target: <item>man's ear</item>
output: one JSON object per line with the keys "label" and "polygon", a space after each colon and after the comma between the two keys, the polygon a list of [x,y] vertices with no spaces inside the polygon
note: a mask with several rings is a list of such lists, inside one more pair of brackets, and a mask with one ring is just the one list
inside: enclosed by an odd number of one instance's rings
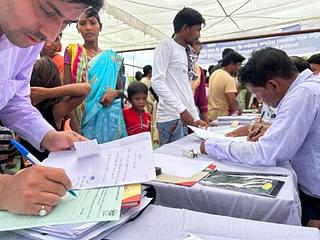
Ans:
{"label": "man's ear", "polygon": [[280,86],[279,82],[275,79],[272,79],[268,81],[266,85],[266,88],[269,90],[276,92],[280,91]]}
{"label": "man's ear", "polygon": [[184,24],[182,28],[183,31],[186,32],[188,31],[190,27],[188,25]]}

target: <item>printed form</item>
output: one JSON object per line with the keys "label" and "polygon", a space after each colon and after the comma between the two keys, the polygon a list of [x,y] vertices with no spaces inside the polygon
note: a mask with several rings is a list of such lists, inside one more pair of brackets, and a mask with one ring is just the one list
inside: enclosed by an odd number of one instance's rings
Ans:
{"label": "printed form", "polygon": [[[63,168],[72,182],[73,189],[84,189],[108,186],[115,186],[146,182],[153,180],[155,180],[155,166],[153,156],[152,144],[150,134],[148,132],[131,136],[107,143],[101,144],[97,147],[92,146],[93,141],[83,142],[79,145],[75,143],[75,148],[81,148],[81,158],[75,149],[75,151],[71,150],[51,153],[43,163],[47,166]],[[93,149],[98,149],[97,153],[86,154],[86,149],[91,151]],[[91,147],[85,146],[90,143]]]}
{"label": "printed form", "polygon": [[114,187],[112,188],[102,188],[86,190],[76,191],[77,197],[73,197],[68,194],[64,196],[59,204],[47,215],[43,217],[23,215],[18,215],[5,211],[0,211],[0,231],[4,231],[21,229],[42,226],[46,225],[67,224],[106,221],[115,221],[120,219],[121,204],[123,193],[123,187]]}

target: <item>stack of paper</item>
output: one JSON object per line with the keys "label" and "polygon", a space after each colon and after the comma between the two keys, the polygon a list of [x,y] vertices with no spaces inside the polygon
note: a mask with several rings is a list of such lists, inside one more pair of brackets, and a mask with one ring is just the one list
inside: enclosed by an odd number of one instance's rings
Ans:
{"label": "stack of paper", "polygon": [[161,167],[162,173],[158,175],[156,180],[161,182],[172,183],[179,185],[188,186],[192,186],[208,174],[208,172],[203,172],[203,170],[213,163],[210,161],[203,161],[187,159],[183,158],[159,153],[154,153],[155,162],[156,166]]}
{"label": "stack of paper", "polygon": [[[143,133],[100,145],[95,141],[90,141],[75,143],[75,150],[66,151],[51,153],[48,159],[44,161],[44,165],[55,167],[63,168],[70,179],[78,197],[73,197],[68,194],[64,197],[58,205],[53,209],[51,213],[43,217],[33,216],[16,215],[8,212],[0,211],[0,231],[16,230],[19,234],[23,234],[34,239],[59,239],[63,238],[84,239],[101,239],[101,234],[106,234],[106,231],[120,225],[139,211],[151,201],[146,198],[141,199],[142,203],[139,207],[131,209],[122,213],[120,218],[121,207],[123,196],[123,185],[146,182],[155,179],[155,167],[153,159],[153,153],[150,133]],[[139,183],[137,188],[131,189],[130,193],[135,193],[137,189],[141,196],[141,186]],[[136,206],[140,201],[135,201]]]}
{"label": "stack of paper", "polygon": [[258,118],[257,117],[256,115],[243,115],[239,116],[221,116],[217,118],[216,124],[219,126],[231,125],[233,122],[237,121],[238,123],[238,125],[246,125],[253,121],[254,121]]}
{"label": "stack of paper", "polygon": [[234,141],[246,141],[247,139],[247,137],[246,136],[240,137],[226,137],[225,134],[234,130],[235,129],[228,126],[212,127],[211,127],[207,129],[203,129],[191,126],[188,126],[199,138],[204,140],[208,138],[214,137],[215,138],[224,138],[231,139]]}
{"label": "stack of paper", "polygon": [[50,153],[49,157],[44,162],[45,165],[53,167],[63,168],[68,176],[71,180],[74,189],[85,189],[106,186],[117,186],[138,183],[147,182],[155,179],[155,168],[153,158],[153,152],[151,138],[149,133],[142,133],[99,145],[98,152],[90,152],[90,154],[86,154],[92,147],[93,141],[88,142],[89,146],[86,145],[87,142],[83,142],[80,146],[81,150],[81,157],[79,157],[78,151],[65,151]]}
{"label": "stack of paper", "polygon": [[22,230],[15,231],[16,233],[28,238],[28,239],[45,240],[73,239],[82,240],[91,240],[95,239],[99,240],[107,236],[120,227],[129,220],[133,218],[143,210],[150,203],[152,199],[143,197],[139,206],[128,209],[122,210],[121,215],[119,221],[99,222],[81,224],[65,225],[60,225],[37,228]]}

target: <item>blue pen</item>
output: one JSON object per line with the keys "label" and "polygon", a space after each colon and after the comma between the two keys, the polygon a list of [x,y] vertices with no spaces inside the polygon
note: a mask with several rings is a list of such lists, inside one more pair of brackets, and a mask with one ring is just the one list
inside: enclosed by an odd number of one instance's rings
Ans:
{"label": "blue pen", "polygon": [[[26,157],[32,164],[33,165],[35,165],[46,166],[41,162],[32,154],[20,143],[14,139],[11,139],[10,142],[15,146],[22,156]],[[71,190],[68,190],[69,193],[75,197],[77,196],[75,192]]]}

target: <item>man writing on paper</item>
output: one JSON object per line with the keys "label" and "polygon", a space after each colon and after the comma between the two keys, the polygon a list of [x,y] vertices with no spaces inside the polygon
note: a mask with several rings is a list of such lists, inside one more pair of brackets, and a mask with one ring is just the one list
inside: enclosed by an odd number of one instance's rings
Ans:
{"label": "man writing on paper", "polygon": [[218,139],[210,138],[203,142],[200,147],[202,153],[207,153],[214,159],[252,165],[269,166],[274,166],[278,163],[284,161],[290,161],[297,174],[299,187],[300,188],[303,213],[302,220],[303,225],[306,225],[310,219],[316,219],[320,220],[320,149],[320,83],[319,79],[315,78],[310,70],[306,70],[299,74],[297,69],[286,53],[280,50],[272,48],[264,48],[254,53],[246,65],[241,69],[239,77],[240,81],[248,88],[250,92],[256,94],[257,97],[270,106],[278,108],[277,115],[272,124],[263,137],[256,142],[235,142],[231,139]]}
{"label": "man writing on paper", "polygon": [[[53,41],[68,24],[75,22],[85,9],[90,6],[101,8],[104,0],[0,0],[0,73],[0,121],[6,126],[12,129],[39,149],[44,148],[50,151],[56,151],[70,148],[74,141],[82,140],[81,136],[73,132],[57,132],[43,119],[41,115],[32,105],[29,97],[30,91],[29,81],[33,65],[43,46],[44,41]],[[48,212],[58,203],[60,199],[71,186],[70,181],[62,169],[37,166],[32,166],[15,175],[0,175],[0,209],[20,214],[39,214],[42,209]]]}

